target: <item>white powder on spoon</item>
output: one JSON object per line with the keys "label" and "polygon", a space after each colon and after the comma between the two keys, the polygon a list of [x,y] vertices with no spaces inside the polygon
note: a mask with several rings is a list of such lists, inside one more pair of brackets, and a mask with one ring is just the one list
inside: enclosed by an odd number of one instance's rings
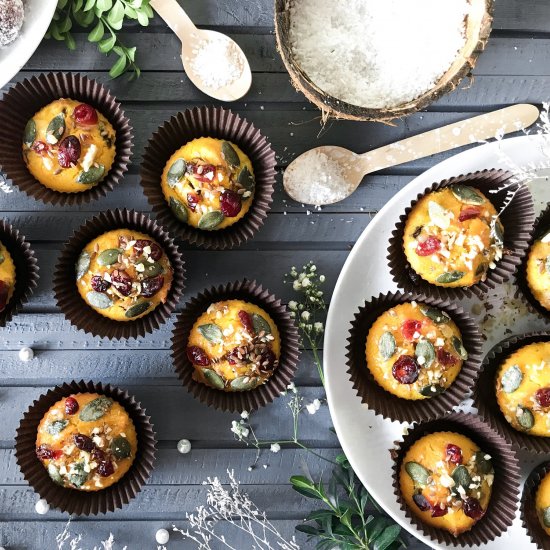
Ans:
{"label": "white powder on spoon", "polygon": [[348,0],[344,1],[324,0],[290,0],[290,43],[295,61],[321,90],[338,99],[358,106],[374,108],[388,108],[413,100],[432,88],[450,67],[465,43],[465,18],[470,9],[469,0]]}

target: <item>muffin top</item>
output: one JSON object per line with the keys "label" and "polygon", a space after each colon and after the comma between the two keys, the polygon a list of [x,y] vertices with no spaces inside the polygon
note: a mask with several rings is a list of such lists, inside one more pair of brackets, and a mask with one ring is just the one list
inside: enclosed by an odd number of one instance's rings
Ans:
{"label": "muffin top", "polygon": [[99,112],[91,106],[72,99],[59,99],[42,108],[28,122],[25,128],[23,139],[23,155],[29,171],[43,185],[57,192],[75,193],[86,191],[104,179],[113,164],[116,152],[115,146],[116,136],[115,131],[109,121]]}
{"label": "muffin top", "polygon": [[92,240],[83,250],[76,265],[77,287],[80,294],[89,306],[105,317],[118,321],[131,321],[150,313],[161,303],[165,302],[171,285],[173,273],[168,257],[158,243],[145,234],[129,229],[116,229],[105,233]]}
{"label": "muffin top", "polygon": [[16,275],[15,265],[9,252],[5,246],[0,241],[0,312],[3,311],[11,298],[15,287]]}
{"label": "muffin top", "polygon": [[536,494],[535,505],[537,516],[541,526],[549,536],[550,534],[550,473],[547,473],[541,481]]}
{"label": "muffin top", "polygon": [[370,329],[366,341],[366,357],[367,365],[378,384],[391,393],[402,398],[413,400],[430,398],[441,393],[450,386],[457,376],[467,355],[459,329],[449,316],[440,310],[425,304],[412,302],[400,304],[391,308],[378,317]]}
{"label": "muffin top", "polygon": [[511,354],[497,370],[496,379],[496,395],[498,404],[507,421],[517,430],[533,435],[546,437],[550,436],[550,342],[537,342],[525,346]]}
{"label": "muffin top", "polygon": [[272,375],[278,365],[280,356],[280,338],[278,329],[271,317],[262,309],[254,304],[239,300],[226,300],[211,304],[206,311],[197,319],[190,333],[186,351],[188,359],[194,366],[195,370],[193,376],[195,380],[217,389],[227,391],[247,391],[265,383]]}
{"label": "muffin top", "polygon": [[230,142],[204,136],[187,143],[173,154],[167,163],[163,172],[161,182],[163,193],[177,219],[193,227],[205,230],[218,230],[230,226],[242,218],[248,211],[253,201],[255,186],[254,174],[251,162],[238,146]]}
{"label": "muffin top", "polygon": [[527,283],[534,297],[541,305],[545,309],[550,310],[550,231],[534,242],[529,251],[526,267],[526,277]]}
{"label": "muffin top", "polygon": [[414,443],[406,453],[401,466],[399,477],[401,494],[413,513],[426,524],[446,530],[455,536],[469,530],[485,515],[490,499],[494,477],[491,456],[482,451],[471,439],[460,434],[449,432],[437,432],[426,435]]}
{"label": "muffin top", "polygon": [[451,185],[440,190],[429,193],[420,199],[409,214],[405,226],[403,246],[405,254],[414,272],[431,284],[447,287],[468,287],[486,279],[487,270],[494,268],[503,253],[503,229],[494,207],[478,189],[463,185]]}
{"label": "muffin top", "polygon": [[132,421],[125,409],[117,402],[110,398],[96,393],[77,393],[58,401],[48,410],[39,424],[36,442],[36,454],[47,470],[53,481],[65,487],[86,491],[96,491],[108,487],[120,479],[129,469],[136,455],[137,449],[137,435]]}

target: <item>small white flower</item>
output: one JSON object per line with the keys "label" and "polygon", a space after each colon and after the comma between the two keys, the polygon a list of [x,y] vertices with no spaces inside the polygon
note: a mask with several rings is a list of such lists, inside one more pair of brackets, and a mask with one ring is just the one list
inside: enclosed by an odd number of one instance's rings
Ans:
{"label": "small white flower", "polygon": [[308,321],[310,317],[310,315],[309,311],[303,311],[301,314],[301,318],[306,321]]}
{"label": "small white flower", "polygon": [[321,403],[319,399],[315,399],[315,400],[307,405],[306,404],[306,408],[309,414],[313,415],[320,409]]}
{"label": "small white flower", "polygon": [[292,383],[288,384],[287,389],[293,392],[293,393],[297,393],[297,390],[295,385],[294,382],[290,382]]}
{"label": "small white flower", "polygon": [[281,448],[279,444],[280,443],[273,443],[270,448],[271,452],[276,453],[278,453],[279,452]]}
{"label": "small white flower", "polygon": [[301,289],[301,282],[299,280],[295,280],[293,283],[293,288],[296,292],[297,291]]}
{"label": "small white flower", "polygon": [[323,275],[320,275],[319,277],[319,281],[322,283],[324,283],[326,279],[327,278]]}
{"label": "small white flower", "polygon": [[243,412],[242,410],[240,417],[241,415],[241,418],[246,420],[247,419],[249,418],[249,414],[248,411],[244,410]]}
{"label": "small white flower", "polygon": [[303,288],[310,286],[311,282],[309,278],[305,277],[304,278],[301,283]]}
{"label": "small white flower", "polygon": [[289,301],[288,306],[290,310],[296,310],[298,305],[296,301]]}
{"label": "small white flower", "polygon": [[323,323],[319,322],[315,322],[313,326],[315,331],[319,333],[321,333],[325,330],[324,329]]}

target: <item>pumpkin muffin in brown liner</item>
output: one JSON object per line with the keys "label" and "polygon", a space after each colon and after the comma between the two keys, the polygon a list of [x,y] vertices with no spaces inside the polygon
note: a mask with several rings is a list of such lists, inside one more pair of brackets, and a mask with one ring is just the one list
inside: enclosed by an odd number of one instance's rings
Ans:
{"label": "pumpkin muffin in brown liner", "polygon": [[15,286],[12,294],[4,309],[0,313],[0,327],[5,326],[22,307],[27,302],[37,286],[39,277],[39,268],[33,251],[23,235],[5,220],[0,220],[0,241],[8,251],[13,261],[15,268]]}
{"label": "pumpkin muffin in brown liner", "polygon": [[474,404],[483,418],[503,437],[512,444],[514,448],[541,454],[550,452],[550,437],[545,437],[530,435],[521,432],[512,427],[505,418],[497,402],[495,383],[495,375],[501,364],[513,353],[526,345],[538,342],[550,342],[550,332],[534,332],[525,335],[513,336],[501,342],[491,349],[483,361],[479,378],[477,382],[474,394]]}
{"label": "pumpkin muffin in brown liner", "polygon": [[[451,178],[435,183],[421,192],[400,217],[390,239],[387,257],[393,281],[402,289],[421,293],[443,299],[448,298],[456,300],[474,296],[481,297],[489,290],[509,279],[520,263],[528,247],[535,216],[532,195],[526,185],[514,182],[512,173],[502,170],[484,170]],[[403,243],[405,227],[409,215],[419,200],[427,194],[458,183],[479,189],[494,206],[498,213],[502,210],[499,218],[504,228],[503,257],[496,262],[496,267],[487,271],[486,279],[469,287],[445,287],[432,284],[425,280],[412,269],[403,249]]]}
{"label": "pumpkin muffin in brown liner", "polygon": [[[20,423],[15,440],[15,449],[16,459],[23,476],[32,488],[53,507],[70,514],[87,516],[107,513],[122,507],[135,497],[150,476],[155,463],[156,442],[154,430],[149,417],[136,399],[125,391],[107,384],[79,381],[74,381],[55,387],[35,400],[25,413]],[[36,455],[36,443],[38,426],[48,409],[58,401],[72,394],[85,392],[97,393],[111,398],[120,404],[129,415],[136,429],[138,445],[136,456],[128,472],[118,481],[107,488],[97,491],[82,491],[60,486],[51,479],[47,470]]]}
{"label": "pumpkin muffin in brown liner", "polygon": [[[143,214],[132,210],[117,209],[106,211],[87,221],[75,231],[63,248],[56,265],[53,280],[53,288],[57,304],[71,324],[77,328],[93,335],[111,339],[136,338],[157,329],[166,322],[176,307],[183,293],[185,278],[184,261],[174,241],[164,228]],[[134,230],[145,234],[157,242],[168,257],[173,273],[171,285],[165,302],[159,304],[147,315],[128,321],[118,321],[105,317],[86,304],[78,291],[76,275],[76,264],[83,249],[95,238],[113,229],[125,229]]]}
{"label": "pumpkin muffin in brown liner", "polygon": [[[179,238],[197,246],[210,249],[226,249],[233,248],[252,238],[263,224],[271,205],[275,181],[276,156],[270,144],[257,128],[251,123],[230,111],[220,107],[204,106],[180,112],[162,125],[151,137],[145,149],[141,166],[141,183],[149,202],[158,220],[173,234]],[[166,200],[161,187],[161,177],[168,161],[175,152],[188,142],[201,137],[215,138],[228,141],[238,146],[251,161],[255,180],[255,188],[253,200],[248,212],[237,222],[225,228],[217,230],[207,230],[196,228],[176,218]]]}
{"label": "pumpkin muffin in brown liner", "polygon": [[[514,521],[519,499],[520,487],[520,472],[518,459],[511,445],[477,415],[458,412],[439,419],[414,425],[409,428],[408,432],[392,451],[393,464],[393,489],[401,508],[414,526],[433,541],[442,544],[458,547],[477,547],[495,539],[505,533]],[[484,516],[469,530],[455,537],[448,532],[428,525],[421,521],[409,508],[401,494],[399,479],[400,468],[404,457],[413,444],[424,436],[437,432],[452,432],[468,437],[482,450],[490,455],[494,471],[494,480],[489,504]]]}
{"label": "pumpkin muffin in brown liner", "polygon": [[[3,145],[0,151],[0,167],[11,182],[28,195],[47,204],[67,206],[84,204],[103,196],[117,184],[126,172],[131,155],[133,143],[132,128],[121,106],[105,87],[96,81],[77,73],[46,73],[26,79],[11,87],[0,102],[0,139]],[[76,193],[70,193],[55,191],[39,183],[26,166],[23,156],[22,147],[24,131],[28,121],[41,109],[52,102],[62,98],[69,98],[91,105],[106,117],[113,127],[116,133],[115,147],[116,151],[114,162],[104,179],[89,189]]]}
{"label": "pumpkin muffin in brown liner", "polygon": [[[347,372],[355,390],[363,403],[377,414],[392,421],[409,422],[418,422],[438,418],[450,412],[472,392],[479,373],[481,358],[482,338],[473,319],[460,307],[448,300],[443,300],[414,293],[407,295],[398,292],[379,295],[365,302],[355,314],[349,332],[347,351]],[[413,301],[424,304],[444,312],[457,326],[461,333],[463,345],[468,354],[457,377],[444,392],[426,399],[411,400],[399,397],[391,393],[378,384],[367,365],[365,346],[368,334],[374,322],[387,310],[397,305]]]}
{"label": "pumpkin muffin in brown liner", "polygon": [[[173,333],[171,350],[174,367],[183,385],[197,398],[204,403],[222,411],[238,412],[255,410],[266,405],[286,391],[295,374],[300,356],[298,331],[287,309],[280,300],[254,281],[249,281],[245,279],[205,290],[189,300],[184,309],[178,316]],[[248,391],[225,391],[216,389],[193,379],[194,367],[187,357],[186,349],[191,331],[196,321],[208,308],[211,304],[225,300],[242,300],[260,307],[270,316],[279,331],[281,352],[278,365],[269,379],[264,383]]]}
{"label": "pumpkin muffin in brown liner", "polygon": [[540,524],[536,509],[536,495],[540,484],[542,480],[550,471],[550,462],[544,462],[535,468],[528,477],[524,485],[521,503],[521,516],[522,524],[534,544],[541,550],[550,550],[550,537]]}

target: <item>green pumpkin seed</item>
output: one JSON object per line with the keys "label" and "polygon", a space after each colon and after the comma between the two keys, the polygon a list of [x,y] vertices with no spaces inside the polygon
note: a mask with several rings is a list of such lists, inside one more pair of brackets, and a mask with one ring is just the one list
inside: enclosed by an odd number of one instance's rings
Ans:
{"label": "green pumpkin seed", "polygon": [[412,461],[405,463],[405,469],[407,473],[411,478],[415,484],[423,486],[427,484],[427,480],[430,475],[429,471],[419,463]]}
{"label": "green pumpkin seed", "polygon": [[420,305],[420,310],[424,316],[428,317],[432,321],[437,324],[444,324],[448,323],[451,319],[447,314],[440,310],[436,308],[430,306]]}
{"label": "green pumpkin seed", "polygon": [[545,526],[545,527],[550,528],[550,507],[547,507],[542,510],[542,519]]}
{"label": "green pumpkin seed", "polygon": [[501,224],[499,220],[495,217],[491,225],[491,232],[493,235],[497,243],[502,244],[504,243],[504,238],[503,229]]}
{"label": "green pumpkin seed", "polygon": [[426,340],[421,340],[416,346],[415,350],[415,354],[417,358],[424,357],[424,362],[420,365],[425,368],[429,367],[434,360],[436,356],[435,349],[432,343]]}
{"label": "green pumpkin seed", "polygon": [[142,261],[138,263],[137,262],[136,267],[139,265],[143,266],[143,270],[139,272],[144,276],[148,278],[150,277],[154,277],[164,272],[164,270],[162,266],[159,262],[155,262],[151,263],[147,261]]}
{"label": "green pumpkin seed", "polygon": [[247,376],[243,376],[245,377],[240,377],[233,380],[230,385],[233,390],[240,391],[248,391],[254,389],[258,384],[260,380],[259,378],[255,377],[252,378]]}
{"label": "green pumpkin seed", "polygon": [[113,304],[110,298],[105,294],[98,292],[94,291],[90,291],[86,294],[86,298],[89,304],[90,305],[98,309],[106,309],[112,306]]}
{"label": "green pumpkin seed", "polygon": [[467,468],[463,465],[458,465],[452,473],[451,476],[455,483],[455,488],[460,486],[464,488],[462,489],[468,490],[469,486],[472,482],[472,480]]}
{"label": "green pumpkin seed", "polygon": [[224,159],[231,167],[235,168],[240,166],[240,159],[238,154],[232,145],[229,142],[225,141],[222,144],[221,152]]}
{"label": "green pumpkin seed", "polygon": [[488,264],[484,263],[480,263],[477,268],[475,272],[475,276],[477,277],[487,272],[488,268],[489,268]]}
{"label": "green pumpkin seed", "polygon": [[490,459],[485,458],[486,454],[482,451],[476,451],[474,458],[476,471],[481,474],[484,475],[491,473],[493,471],[493,467]]}
{"label": "green pumpkin seed", "polygon": [[46,131],[46,141],[50,144],[55,144],[60,140],[63,135],[65,131],[65,117],[64,113],[60,113],[53,118],[48,125]]}
{"label": "green pumpkin seed", "polygon": [[217,389],[224,389],[225,385],[224,381],[221,376],[219,376],[216,372],[211,369],[206,369],[205,367],[202,371],[205,378],[208,383],[212,386]]}
{"label": "green pumpkin seed", "polygon": [[24,144],[31,147],[34,142],[36,138],[36,124],[34,119],[30,119],[27,123],[24,130]]}
{"label": "green pumpkin seed", "polygon": [[419,390],[420,394],[426,397],[433,397],[439,395],[445,391],[444,387],[437,384],[433,384],[435,385],[429,385],[425,386]]}
{"label": "green pumpkin seed", "polygon": [[534,416],[530,409],[526,407],[518,406],[516,414],[517,414],[517,418],[518,422],[522,428],[526,430],[530,430],[534,425],[535,421]]}
{"label": "green pumpkin seed", "polygon": [[133,318],[138,316],[144,313],[153,304],[148,301],[143,301],[135,304],[126,310],[125,317],[129,318]]}
{"label": "green pumpkin seed", "polygon": [[440,283],[445,284],[453,283],[460,280],[465,274],[464,272],[455,270],[455,271],[448,272],[443,274],[438,277],[437,276],[436,282]]}
{"label": "green pumpkin seed", "polygon": [[119,435],[112,440],[110,446],[111,451],[117,459],[123,459],[129,457],[131,454],[131,446],[128,440],[124,436]]}
{"label": "green pumpkin seed", "polygon": [[105,173],[105,167],[101,163],[96,166],[91,166],[88,171],[81,171],[76,179],[77,183],[86,184],[92,184],[96,183],[101,180]]}
{"label": "green pumpkin seed", "polygon": [[383,359],[387,360],[391,358],[394,354],[396,350],[396,342],[394,336],[389,332],[385,332],[380,338],[378,344],[379,353]]}
{"label": "green pumpkin seed", "polygon": [[167,181],[170,187],[174,188],[176,184],[180,181],[184,174],[186,173],[187,165],[184,159],[177,159],[172,165],[169,170],[167,174]]}
{"label": "green pumpkin seed", "polygon": [[1,251],[0,253],[0,265],[5,261],[5,257],[3,253]]}
{"label": "green pumpkin seed", "polygon": [[49,475],[52,480],[56,483],[60,485],[63,485],[63,480],[61,476],[58,468],[51,462],[49,462],[47,470]]}
{"label": "green pumpkin seed", "polygon": [[62,431],[65,429],[68,424],[68,420],[58,420],[51,423],[47,426],[47,432],[52,435],[57,435]]}
{"label": "green pumpkin seed", "polygon": [[199,221],[198,225],[199,229],[208,230],[212,230],[216,228],[224,219],[224,214],[220,211],[211,211],[204,214]]}
{"label": "green pumpkin seed", "polygon": [[523,373],[518,365],[511,365],[503,374],[501,378],[501,383],[503,391],[507,393],[512,393],[516,391],[522,383],[523,377]]}
{"label": "green pumpkin seed", "polygon": [[210,324],[205,324],[198,327],[199,331],[205,339],[206,338],[209,342],[216,343],[223,343],[223,336],[222,329],[217,325],[213,323],[208,323]]}
{"label": "green pumpkin seed", "polygon": [[73,465],[72,470],[68,477],[70,483],[77,487],[81,487],[88,479],[88,473],[85,471],[83,463],[77,463]]}
{"label": "green pumpkin seed", "polygon": [[253,176],[247,166],[245,166],[238,175],[237,179],[237,183],[242,186],[246,190],[252,192],[255,187],[255,180]]}
{"label": "green pumpkin seed", "polygon": [[461,339],[453,335],[452,339],[452,343],[455,350],[458,354],[463,361],[464,359],[464,361],[468,359],[468,354],[466,349],[465,348]]}
{"label": "green pumpkin seed", "polygon": [[108,266],[118,262],[118,257],[123,251],[119,249],[106,249],[99,254],[97,260],[98,264],[102,266]]}
{"label": "green pumpkin seed", "polygon": [[550,256],[547,256],[545,260],[545,267],[546,273],[550,273]]}
{"label": "green pumpkin seed", "polygon": [[483,197],[477,193],[477,191],[472,187],[460,184],[456,184],[451,186],[451,190],[454,196],[460,201],[466,204],[475,205],[483,204],[485,201]]}
{"label": "green pumpkin seed", "polygon": [[76,279],[79,280],[85,275],[89,268],[91,259],[89,253],[84,251],[80,255],[77,262],[75,267],[76,273]]}
{"label": "green pumpkin seed", "polygon": [[263,332],[266,334],[271,334],[271,328],[267,320],[260,315],[253,313],[251,316],[254,329],[257,334]]}
{"label": "green pumpkin seed", "polygon": [[169,205],[172,211],[178,220],[184,223],[186,223],[188,219],[188,211],[186,207],[181,202],[176,199],[171,197]]}
{"label": "green pumpkin seed", "polygon": [[79,419],[84,422],[90,422],[95,421],[101,418],[109,409],[113,405],[113,400],[105,396],[99,396],[88,403],[84,406],[79,414]]}

